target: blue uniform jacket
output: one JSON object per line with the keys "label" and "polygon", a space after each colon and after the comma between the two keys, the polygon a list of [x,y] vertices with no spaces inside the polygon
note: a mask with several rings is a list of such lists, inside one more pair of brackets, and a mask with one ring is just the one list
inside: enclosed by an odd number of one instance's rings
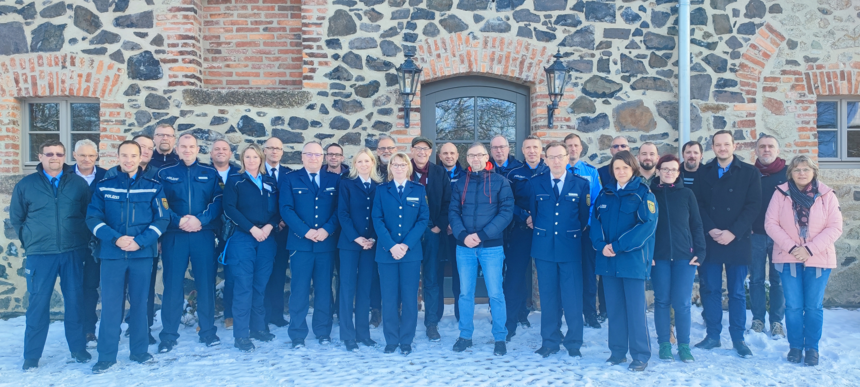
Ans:
{"label": "blue uniform jacket", "polygon": [[511,171],[507,176],[510,182],[512,191],[514,195],[515,201],[514,215],[512,224],[517,223],[525,225],[527,220],[530,215],[530,200],[529,180],[534,176],[549,170],[542,158],[538,164],[533,170],[526,162],[520,167]]}
{"label": "blue uniform jacket", "polygon": [[238,230],[250,234],[250,230],[254,227],[262,228],[267,224],[273,225],[273,231],[277,230],[280,220],[278,204],[278,190],[274,178],[267,174],[262,173],[262,189],[259,188],[246,172],[233,174],[229,176],[224,188],[223,201],[224,213],[228,219],[234,222]]}
{"label": "blue uniform jacket", "polygon": [[492,171],[507,177],[509,173],[515,169],[520,168],[524,164],[518,160],[511,155],[507,159],[506,165],[498,165],[491,156],[491,161],[494,167]]}
{"label": "blue uniform jacket", "polygon": [[532,258],[554,262],[581,262],[581,255],[583,228],[588,224],[589,204],[587,198],[589,187],[588,181],[571,173],[567,172],[560,194],[556,197],[553,185],[551,172],[547,170],[534,176],[528,181],[529,199],[529,206],[534,227],[531,254]]}
{"label": "blue uniform jacket", "polygon": [[[140,168],[133,180],[117,166],[113,176],[102,180],[98,183],[87,210],[86,225],[93,234],[102,241],[98,257],[104,259],[151,258],[157,256],[157,240],[167,228],[170,219],[166,207],[167,202],[161,185],[158,181],[145,177]],[[138,251],[126,252],[116,246],[116,240],[125,235],[134,237],[134,241],[141,247]]]}
{"label": "blue uniform jacket", "polygon": [[[568,171],[569,171],[587,180],[588,180],[590,189],[588,199],[589,203],[593,203],[602,189],[601,182],[597,168],[589,164],[582,160],[579,160],[574,166],[568,165]],[[590,205],[589,212],[589,216],[593,208],[594,207]]]}
{"label": "blue uniform jacket", "polygon": [[[373,225],[377,235],[376,261],[380,263],[390,263],[419,261],[423,259],[421,240],[429,222],[429,209],[426,199],[426,192],[424,187],[419,183],[409,181],[405,182],[403,198],[399,195],[394,180],[377,187],[372,212]],[[405,256],[399,260],[395,260],[389,250],[395,245],[400,243],[406,244],[409,248]]]}
{"label": "blue uniform jacket", "polygon": [[[153,180],[158,180],[158,174],[159,168],[155,167],[151,165],[147,165],[147,167],[143,169],[143,177]],[[120,170],[116,168],[110,168],[104,173],[103,179],[106,178],[114,177]],[[94,184],[92,187],[94,190]],[[98,174],[97,177],[98,180]]]}
{"label": "blue uniform jacket", "polygon": [[448,171],[439,161],[438,165],[440,165],[448,176],[450,180],[452,188],[460,178],[465,177],[466,172],[457,161],[452,171]]}
{"label": "blue uniform jacket", "polygon": [[184,232],[179,229],[180,219],[186,215],[193,215],[200,221],[203,230],[212,230],[218,235],[220,223],[219,219],[222,213],[222,191],[220,177],[215,169],[195,161],[190,167],[183,162],[164,167],[158,171],[158,180],[162,183],[169,207],[170,223],[168,231]]}
{"label": "blue uniform jacket", "polygon": [[615,187],[618,182],[612,176],[609,171],[610,166],[608,164],[598,168],[598,174],[600,182],[603,187],[608,187],[606,186]]}
{"label": "blue uniform jacket", "polygon": [[[336,250],[337,240],[336,234],[339,224],[337,217],[337,200],[339,184],[341,180],[340,175],[323,171],[319,172],[319,187],[314,195],[314,186],[306,169],[302,168],[281,177],[279,183],[280,194],[279,203],[281,216],[290,230],[286,248],[292,251],[319,252],[331,252]],[[330,236],[321,242],[313,242],[304,237],[309,230],[323,228]]]}
{"label": "blue uniform jacket", "polygon": [[361,251],[363,248],[354,241],[361,236],[370,239],[376,239],[373,223],[370,218],[376,190],[380,184],[370,179],[370,188],[366,190],[360,177],[343,179],[340,184],[337,214],[341,229],[337,246],[340,249]]}
{"label": "blue uniform jacket", "polygon": [[[655,239],[655,233],[658,217],[656,201],[648,186],[644,185],[639,178],[633,177],[624,189],[618,190],[616,185],[604,187],[594,204],[594,210],[592,215],[590,236],[596,252],[596,274],[622,278],[647,279],[650,275]],[[615,256],[606,258],[603,254],[604,246],[611,243]]]}

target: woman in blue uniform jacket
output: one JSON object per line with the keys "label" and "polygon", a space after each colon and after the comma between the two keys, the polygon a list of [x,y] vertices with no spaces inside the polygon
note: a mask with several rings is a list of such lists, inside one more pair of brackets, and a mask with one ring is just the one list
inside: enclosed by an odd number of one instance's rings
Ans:
{"label": "woman in blue uniform jacket", "polygon": [[226,248],[227,257],[226,264],[230,266],[231,276],[234,284],[232,309],[234,321],[233,333],[235,347],[246,352],[254,351],[255,347],[250,339],[261,341],[271,341],[276,337],[268,331],[265,319],[264,294],[272,271],[276,249],[274,230],[280,221],[279,213],[277,184],[275,180],[260,168],[265,159],[261,147],[256,144],[249,144],[241,153],[241,168],[238,173],[229,176],[224,188],[223,205],[227,218],[235,224],[235,231],[228,240]]}
{"label": "woman in blue uniform jacket", "polygon": [[[376,234],[370,219],[373,200],[377,187],[382,181],[377,172],[376,158],[368,148],[361,148],[353,158],[349,175],[340,184],[338,198],[338,217],[341,227],[338,243],[340,251],[339,280],[340,278],[339,297],[340,336],[348,351],[358,351],[358,342],[368,346],[375,347],[377,343],[370,338],[369,322],[370,296],[376,250]],[[355,313],[353,322],[354,309],[360,312]]]}
{"label": "woman in blue uniform jacket", "polygon": [[614,365],[626,362],[628,349],[633,359],[628,369],[643,372],[651,355],[646,315],[645,282],[650,274],[654,245],[654,236],[658,217],[655,199],[648,186],[640,181],[638,162],[628,151],[622,151],[613,156],[610,162],[610,173],[617,182],[604,187],[594,204],[591,222],[592,229],[590,236],[596,252],[596,273],[603,277],[609,324],[609,347],[612,353],[607,363]]}
{"label": "woman in blue uniform jacket", "polygon": [[396,153],[390,160],[388,166],[388,182],[377,188],[372,211],[373,226],[377,235],[377,246],[375,259],[378,264],[382,297],[383,330],[386,342],[384,353],[393,353],[399,345],[402,355],[408,355],[412,350],[411,346],[417,326],[417,297],[421,262],[423,258],[421,246],[421,238],[429,221],[429,211],[424,187],[420,184],[407,181],[412,174],[412,164],[406,153]]}

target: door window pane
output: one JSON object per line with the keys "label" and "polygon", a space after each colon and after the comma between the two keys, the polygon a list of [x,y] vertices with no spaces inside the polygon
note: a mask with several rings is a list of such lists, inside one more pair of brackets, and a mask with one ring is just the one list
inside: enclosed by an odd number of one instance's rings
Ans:
{"label": "door window pane", "polygon": [[477,124],[477,136],[478,140],[490,140],[497,135],[501,135],[508,139],[509,143],[516,141],[516,103],[499,99],[478,97],[477,100],[478,119]]}
{"label": "door window pane", "polygon": [[60,130],[60,107],[59,103],[31,103],[30,105],[30,126],[29,131],[34,132],[56,132]]}
{"label": "door window pane", "polygon": [[834,101],[827,101],[823,102],[817,102],[817,128],[838,128],[838,119],[837,112],[838,102]]}
{"label": "door window pane", "polygon": [[[454,140],[469,141],[474,140],[474,97],[467,97],[465,98],[458,98],[441,101],[436,104],[436,122],[437,140]],[[461,156],[464,156],[461,151]]]}
{"label": "door window pane", "polygon": [[71,117],[71,131],[76,132],[99,132],[99,103],[70,103]]}
{"label": "door window pane", "polygon": [[818,156],[824,158],[838,158],[838,131],[834,130],[818,130]]}
{"label": "door window pane", "polygon": [[87,139],[92,140],[98,147],[99,141],[100,133],[71,133],[71,142],[69,145],[70,148],[73,149],[75,144],[80,140]]}
{"label": "door window pane", "polygon": [[860,130],[849,130],[847,133],[847,153],[848,157],[856,158],[860,156]]}
{"label": "door window pane", "polygon": [[40,149],[41,144],[49,140],[59,140],[60,138],[59,133],[30,133],[29,136],[29,143],[30,153],[29,162],[37,162],[39,161],[38,157]]}

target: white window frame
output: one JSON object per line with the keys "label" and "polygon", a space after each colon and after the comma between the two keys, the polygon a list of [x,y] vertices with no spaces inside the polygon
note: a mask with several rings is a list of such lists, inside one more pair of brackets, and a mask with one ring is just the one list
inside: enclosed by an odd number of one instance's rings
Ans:
{"label": "white window frame", "polygon": [[[848,157],[848,139],[847,104],[850,102],[860,102],[860,96],[830,96],[826,97],[819,97],[816,102],[837,102],[837,135],[838,147],[837,149],[838,157],[822,157],[819,154],[819,166],[822,168],[832,169],[855,168],[860,167],[860,157]],[[859,132],[860,129],[852,129]]]}
{"label": "white window frame", "polygon": [[29,98],[21,100],[21,110],[22,124],[21,131],[22,135],[21,146],[21,162],[25,173],[31,173],[35,171],[39,162],[30,161],[30,114],[29,105],[32,103],[56,103],[60,104],[59,140],[65,145],[66,163],[70,165],[74,163],[73,153],[74,147],[72,140],[70,104],[77,103],[100,103],[99,99],[87,98],[72,98]]}

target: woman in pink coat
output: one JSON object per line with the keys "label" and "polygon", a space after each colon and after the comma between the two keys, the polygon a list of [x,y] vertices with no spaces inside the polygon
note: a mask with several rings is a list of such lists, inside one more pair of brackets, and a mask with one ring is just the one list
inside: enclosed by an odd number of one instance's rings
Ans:
{"label": "woman in pink coat", "polygon": [[805,365],[818,366],[818,344],[822,334],[823,316],[823,296],[831,270],[836,267],[835,241],[842,235],[842,216],[837,198],[833,190],[818,180],[819,172],[817,164],[807,156],[801,155],[794,158],[787,169],[788,182],[778,186],[767,209],[765,220],[766,233],[773,239],[773,263],[780,276],[783,286],[786,304],[785,318],[790,348],[787,358],[789,362],[800,363],[805,349]]}

